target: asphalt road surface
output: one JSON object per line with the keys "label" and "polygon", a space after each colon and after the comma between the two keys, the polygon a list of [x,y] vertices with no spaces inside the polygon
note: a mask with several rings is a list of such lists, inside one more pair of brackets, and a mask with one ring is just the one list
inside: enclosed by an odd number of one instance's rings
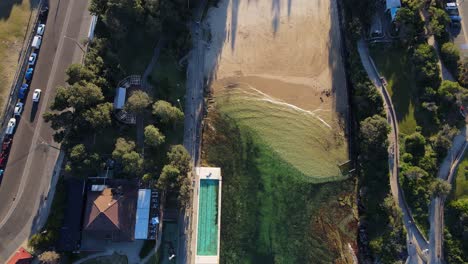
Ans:
{"label": "asphalt road surface", "polygon": [[[63,85],[65,81],[65,70],[72,62],[81,62],[83,52],[78,43],[87,35],[90,22],[90,17],[87,8],[88,0],[50,0],[49,7],[49,12],[42,44],[23,114],[18,123],[4,178],[0,190],[0,263],[4,263],[18,247],[28,239],[44,222],[46,218],[51,199],[46,199],[53,184],[52,178],[60,151],[57,149],[58,145],[53,140],[53,131],[48,124],[43,121],[42,115],[47,109],[58,85]],[[38,88],[42,90],[40,102],[33,104],[32,99],[33,90]]]}
{"label": "asphalt road surface", "polygon": [[[468,1],[462,0],[458,0],[457,2],[459,6],[459,11],[461,18],[462,16],[461,27],[459,28],[454,28],[451,30],[454,37],[454,43],[460,50],[462,55],[466,57],[468,57]],[[463,16],[467,14],[467,17]]]}

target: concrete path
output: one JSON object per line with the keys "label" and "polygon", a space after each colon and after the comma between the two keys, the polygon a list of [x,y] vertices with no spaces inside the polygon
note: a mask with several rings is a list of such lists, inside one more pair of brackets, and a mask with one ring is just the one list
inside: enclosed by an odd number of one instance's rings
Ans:
{"label": "concrete path", "polygon": [[385,108],[387,115],[387,120],[391,128],[391,132],[389,136],[389,157],[390,181],[391,191],[396,203],[402,211],[404,224],[407,231],[408,245],[408,258],[407,263],[416,263],[420,262],[420,257],[424,260],[426,256],[420,252],[428,248],[428,243],[424,236],[415,223],[411,213],[408,207],[398,179],[399,171],[399,160],[398,123],[391,97],[382,82],[377,69],[369,53],[366,41],[362,40],[358,42],[358,50],[363,66],[367,73],[370,79],[374,84],[381,95],[383,99]]}

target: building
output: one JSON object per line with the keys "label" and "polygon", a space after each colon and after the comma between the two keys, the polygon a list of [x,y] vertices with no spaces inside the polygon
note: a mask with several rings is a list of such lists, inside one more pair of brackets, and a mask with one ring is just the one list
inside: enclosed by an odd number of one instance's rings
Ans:
{"label": "building", "polygon": [[22,247],[20,247],[16,252],[7,262],[7,264],[28,264],[32,263],[33,257],[33,256]]}
{"label": "building", "polygon": [[82,231],[83,238],[98,240],[108,240],[114,242],[134,241],[134,236],[135,218],[136,208],[137,190],[135,186],[131,185],[121,185],[116,188],[98,188],[90,189],[87,194],[87,199]]}
{"label": "building", "polygon": [[139,189],[138,192],[137,209],[136,214],[135,227],[134,240],[156,240],[158,233],[159,226],[160,222],[159,201],[159,194],[156,190],[146,189]]}

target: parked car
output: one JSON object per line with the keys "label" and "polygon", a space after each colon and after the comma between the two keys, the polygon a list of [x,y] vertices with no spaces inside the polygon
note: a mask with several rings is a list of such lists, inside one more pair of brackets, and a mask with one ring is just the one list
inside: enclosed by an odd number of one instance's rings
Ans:
{"label": "parked car", "polygon": [[459,23],[460,23],[461,19],[458,8],[458,4],[455,2],[450,2],[446,3],[445,9],[450,18],[451,22],[456,24]]}
{"label": "parked car", "polygon": [[5,137],[5,138],[2,144],[2,150],[3,152],[8,151],[9,151],[10,148],[12,143],[13,139],[12,137]]}
{"label": "parked car", "polygon": [[37,30],[36,34],[42,36],[44,34],[45,28],[45,24],[39,24],[37,28]]}
{"label": "parked car", "polygon": [[33,67],[29,67],[26,72],[25,74],[25,78],[27,81],[31,81],[32,79],[32,77],[34,69]]}
{"label": "parked car", "polygon": [[5,168],[8,157],[8,153],[2,153],[4,152],[0,153],[0,168],[4,169]]}
{"label": "parked car", "polygon": [[26,95],[28,91],[29,85],[25,83],[25,84],[22,85],[19,91],[18,98],[21,99],[25,99]]}
{"label": "parked car", "polygon": [[6,131],[6,135],[12,135],[14,133],[16,125],[16,120],[15,118],[11,118],[8,123],[7,126]]}
{"label": "parked car", "polygon": [[39,102],[41,94],[41,90],[39,89],[35,89],[33,95],[32,99],[34,103],[35,102]]}
{"label": "parked car", "polygon": [[35,64],[37,57],[37,53],[34,52],[33,51],[29,57],[28,61],[28,65],[32,65],[31,66]]}
{"label": "parked car", "polygon": [[24,104],[20,102],[18,102],[15,106],[14,111],[14,115],[16,116],[20,116],[23,110],[23,108]]}
{"label": "parked car", "polygon": [[0,169],[0,186],[3,178],[4,172],[4,170],[3,169]]}
{"label": "parked car", "polygon": [[42,41],[42,36],[36,35],[33,39],[31,46],[36,49],[40,49],[40,48]]}

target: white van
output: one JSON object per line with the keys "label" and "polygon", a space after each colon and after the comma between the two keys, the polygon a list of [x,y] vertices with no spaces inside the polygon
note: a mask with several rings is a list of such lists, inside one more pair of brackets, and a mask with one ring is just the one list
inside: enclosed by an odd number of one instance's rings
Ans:
{"label": "white van", "polygon": [[6,132],[7,135],[12,135],[14,132],[16,125],[16,120],[15,118],[11,118],[8,123],[7,125]]}
{"label": "white van", "polygon": [[38,35],[36,35],[33,40],[32,43],[32,45],[31,46],[36,49],[39,49],[42,41],[42,37]]}

